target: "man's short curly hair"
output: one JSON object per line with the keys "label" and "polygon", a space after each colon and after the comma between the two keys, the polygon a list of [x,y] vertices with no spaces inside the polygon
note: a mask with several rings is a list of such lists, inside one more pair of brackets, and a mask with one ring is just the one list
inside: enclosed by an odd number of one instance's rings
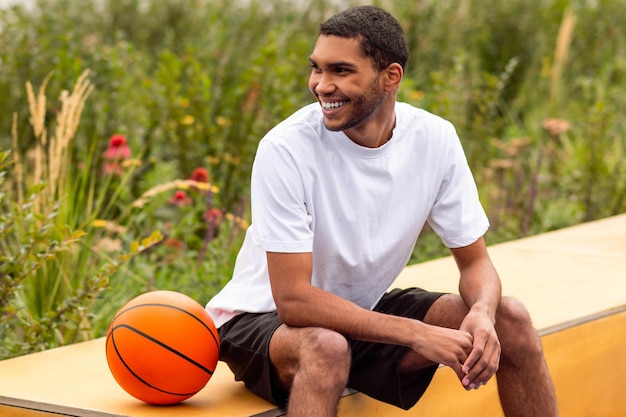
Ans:
{"label": "man's short curly hair", "polygon": [[331,17],[319,26],[318,35],[345,37],[359,40],[363,54],[372,58],[377,69],[381,70],[393,63],[399,63],[404,70],[409,57],[407,41],[402,28],[397,20],[390,14],[384,10],[374,6],[360,6],[347,9]]}

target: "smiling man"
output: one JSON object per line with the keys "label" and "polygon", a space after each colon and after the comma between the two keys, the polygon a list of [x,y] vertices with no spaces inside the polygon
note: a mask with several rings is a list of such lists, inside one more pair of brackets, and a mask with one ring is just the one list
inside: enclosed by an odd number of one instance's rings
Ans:
{"label": "smiling man", "polygon": [[[308,105],[272,129],[260,142],[252,173],[252,222],[236,262],[233,278],[206,306],[220,330],[222,358],[250,390],[268,400],[287,407],[289,416],[335,416],[342,391],[346,385],[374,398],[407,409],[413,406],[426,390],[439,363],[452,368],[466,389],[477,389],[496,376],[502,405],[507,416],[557,416],[554,390],[543,356],[540,340],[525,309],[517,300],[501,297],[500,279],[490,260],[483,237],[489,226],[460,142],[452,125],[439,117],[395,100],[408,58],[408,47],[401,27],[393,17],[377,7],[363,6],[343,11],[324,22],[309,60],[312,69],[308,86],[319,103]],[[428,292],[420,288],[388,289],[408,261],[418,237],[426,221],[450,249],[460,271],[459,295]]]}

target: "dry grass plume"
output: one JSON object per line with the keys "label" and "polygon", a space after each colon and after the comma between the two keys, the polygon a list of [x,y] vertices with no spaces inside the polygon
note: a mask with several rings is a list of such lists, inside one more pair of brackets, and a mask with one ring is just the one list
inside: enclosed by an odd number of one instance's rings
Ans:
{"label": "dry grass plume", "polygon": [[[54,136],[49,141],[45,124],[47,99],[45,92],[51,73],[46,77],[36,93],[31,83],[27,81],[26,86],[30,116],[29,120],[36,140],[33,168],[33,183],[37,184],[43,181],[48,184],[45,196],[52,197],[58,197],[64,195],[71,155],[69,151],[78,126],[85,101],[93,90],[93,85],[88,81],[89,70],[85,70],[79,77],[72,91],[63,91],[60,98],[61,104],[61,109],[57,116]],[[42,213],[47,213],[46,198],[39,200],[38,207]],[[14,132],[14,146],[17,150],[17,134]],[[22,178],[20,188],[24,187]]]}

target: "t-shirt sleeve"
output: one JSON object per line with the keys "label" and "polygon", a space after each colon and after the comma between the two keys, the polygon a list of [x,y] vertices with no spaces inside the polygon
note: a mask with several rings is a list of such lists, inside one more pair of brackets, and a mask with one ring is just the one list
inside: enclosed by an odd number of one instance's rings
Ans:
{"label": "t-shirt sleeve", "polygon": [[251,184],[251,197],[252,219],[260,245],[265,251],[293,253],[302,252],[311,252],[313,247],[313,232],[311,228],[312,217],[307,211],[302,179],[297,163],[287,149],[277,144],[264,140],[259,145],[253,166]]}
{"label": "t-shirt sleeve", "polygon": [[445,161],[449,161],[443,167],[443,173],[436,199],[428,218],[428,223],[439,236],[447,247],[454,248],[468,246],[484,235],[489,226],[489,221],[479,199],[477,188],[460,141],[453,128],[446,139]]}

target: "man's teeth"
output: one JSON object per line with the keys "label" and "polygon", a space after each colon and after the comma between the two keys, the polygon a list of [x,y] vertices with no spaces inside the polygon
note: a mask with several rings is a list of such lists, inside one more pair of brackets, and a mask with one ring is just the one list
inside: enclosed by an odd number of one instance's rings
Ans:
{"label": "man's teeth", "polygon": [[343,101],[341,102],[325,103],[327,102],[322,103],[323,108],[329,110],[338,108],[342,106],[347,102]]}

